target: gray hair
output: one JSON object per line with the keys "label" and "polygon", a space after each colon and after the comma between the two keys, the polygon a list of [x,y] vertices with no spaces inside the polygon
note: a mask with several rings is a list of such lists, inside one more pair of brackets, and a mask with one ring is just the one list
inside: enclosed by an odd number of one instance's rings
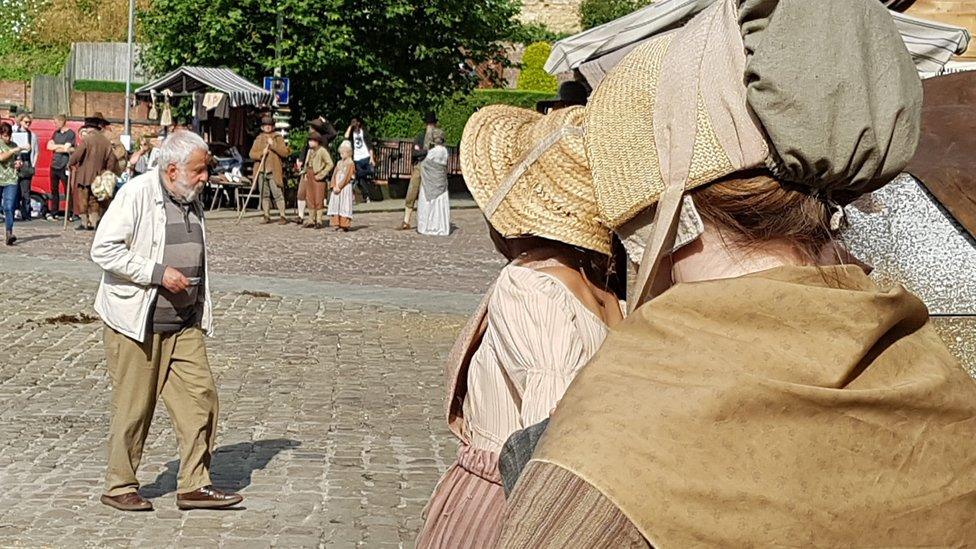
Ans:
{"label": "gray hair", "polygon": [[207,144],[200,136],[191,131],[181,130],[172,133],[162,142],[158,149],[157,165],[163,170],[173,163],[181,168],[185,168],[191,154],[196,151],[201,150],[205,152],[209,151]]}

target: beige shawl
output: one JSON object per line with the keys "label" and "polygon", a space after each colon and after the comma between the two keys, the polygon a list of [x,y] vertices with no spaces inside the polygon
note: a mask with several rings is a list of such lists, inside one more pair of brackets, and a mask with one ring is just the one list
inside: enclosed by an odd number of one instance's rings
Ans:
{"label": "beige shawl", "polygon": [[821,268],[780,268],[740,278],[679,285],[646,305],[613,331],[593,361],[580,373],[561,402],[533,459],[565,467],[611,499],[655,547],[808,545],[829,546],[976,545],[976,385],[951,356],[931,326],[925,306],[902,287],[881,290],[856,266]]}

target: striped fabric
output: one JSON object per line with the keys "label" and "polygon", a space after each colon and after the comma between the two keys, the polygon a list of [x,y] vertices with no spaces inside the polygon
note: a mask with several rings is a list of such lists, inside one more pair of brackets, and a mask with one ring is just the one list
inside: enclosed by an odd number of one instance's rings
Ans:
{"label": "striped fabric", "polygon": [[173,267],[192,280],[200,281],[176,295],[160,285],[152,317],[153,333],[172,333],[193,325],[199,322],[202,296],[202,278],[204,271],[204,241],[199,209],[196,204],[185,205],[177,202],[163,188],[166,217],[166,229],[165,246],[161,265],[157,266],[156,273],[161,280],[161,270],[166,266]]}
{"label": "striped fabric", "polygon": [[502,518],[507,507],[498,472],[498,456],[493,452],[475,449],[463,444],[459,450],[457,460],[440,481],[424,512],[425,523],[417,540],[417,548],[461,549],[466,548],[476,549],[494,547],[497,540]]}
{"label": "striped fabric", "polygon": [[[583,70],[584,65],[615,52],[617,60],[638,43],[663,32],[680,26],[692,16],[712,4],[716,0],[659,0],[650,5],[618,19],[559,41],[554,46],[545,67],[548,72],[554,74],[579,68],[585,74],[609,71],[612,65],[605,62]],[[932,22],[895,12],[891,12],[900,33],[920,72],[927,73],[939,71],[952,56],[966,51],[970,40],[970,33],[964,28]],[[593,86],[594,82],[587,74],[587,79]]]}
{"label": "striped fabric", "polygon": [[578,371],[600,347],[608,332],[605,324],[580,302],[561,282],[549,275],[529,268],[509,264],[500,274],[488,310],[488,326],[481,346],[472,358],[468,373],[468,392],[463,406],[466,432],[473,447],[498,452],[511,433],[546,419]]}
{"label": "striped fabric", "polygon": [[203,93],[214,90],[227,93],[230,107],[252,106],[261,107],[270,105],[272,100],[272,93],[241,77],[232,70],[224,68],[218,68],[183,66],[139,88],[135,92],[136,96],[144,99],[150,97],[151,91],[160,92],[166,88],[176,93],[190,93],[194,92]]}
{"label": "striped fabric", "polygon": [[526,468],[523,481],[518,485],[510,501],[511,507],[507,512],[499,536],[499,547],[535,549],[574,547],[599,548],[647,548],[651,547],[630,520],[608,499],[596,489],[572,473],[553,464],[533,461]]}
{"label": "striped fabric", "polygon": [[418,541],[418,547],[441,548],[470,547],[492,547],[505,506],[504,496],[498,464],[498,453],[511,433],[547,418],[580,368],[589,361],[607,335],[607,326],[555,278],[544,272],[510,264],[501,271],[487,305],[487,329],[467,369],[467,391],[463,406],[463,442],[458,458],[436,487],[425,514],[426,520]]}

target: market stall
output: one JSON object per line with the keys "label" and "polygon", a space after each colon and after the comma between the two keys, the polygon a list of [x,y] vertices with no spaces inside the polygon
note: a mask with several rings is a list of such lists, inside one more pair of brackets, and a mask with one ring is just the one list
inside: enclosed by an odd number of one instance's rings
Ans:
{"label": "market stall", "polygon": [[135,93],[137,98],[150,101],[153,107],[151,114],[157,114],[161,126],[172,125],[172,110],[177,102],[186,98],[191,98],[191,123],[194,130],[200,132],[209,142],[224,142],[243,151],[247,143],[246,122],[248,114],[269,107],[272,101],[272,94],[243,78],[230,69],[221,68],[183,66],[137,89]]}

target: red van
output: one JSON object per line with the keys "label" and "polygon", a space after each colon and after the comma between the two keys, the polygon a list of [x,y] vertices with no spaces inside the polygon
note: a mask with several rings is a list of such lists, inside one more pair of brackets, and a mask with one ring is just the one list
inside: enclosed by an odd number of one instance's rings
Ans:
{"label": "red van", "polygon": [[[54,119],[44,119],[32,117],[31,131],[36,135],[39,149],[34,175],[31,186],[31,193],[32,209],[38,211],[34,203],[42,204],[40,211],[45,213],[51,196],[51,189],[50,166],[54,152],[47,150],[47,144],[54,134],[56,126]],[[68,120],[67,127],[75,132],[76,136],[83,125],[82,121]],[[58,206],[63,212],[64,202],[63,189],[60,193],[62,203]],[[13,125],[15,120],[7,118],[0,120]]]}

